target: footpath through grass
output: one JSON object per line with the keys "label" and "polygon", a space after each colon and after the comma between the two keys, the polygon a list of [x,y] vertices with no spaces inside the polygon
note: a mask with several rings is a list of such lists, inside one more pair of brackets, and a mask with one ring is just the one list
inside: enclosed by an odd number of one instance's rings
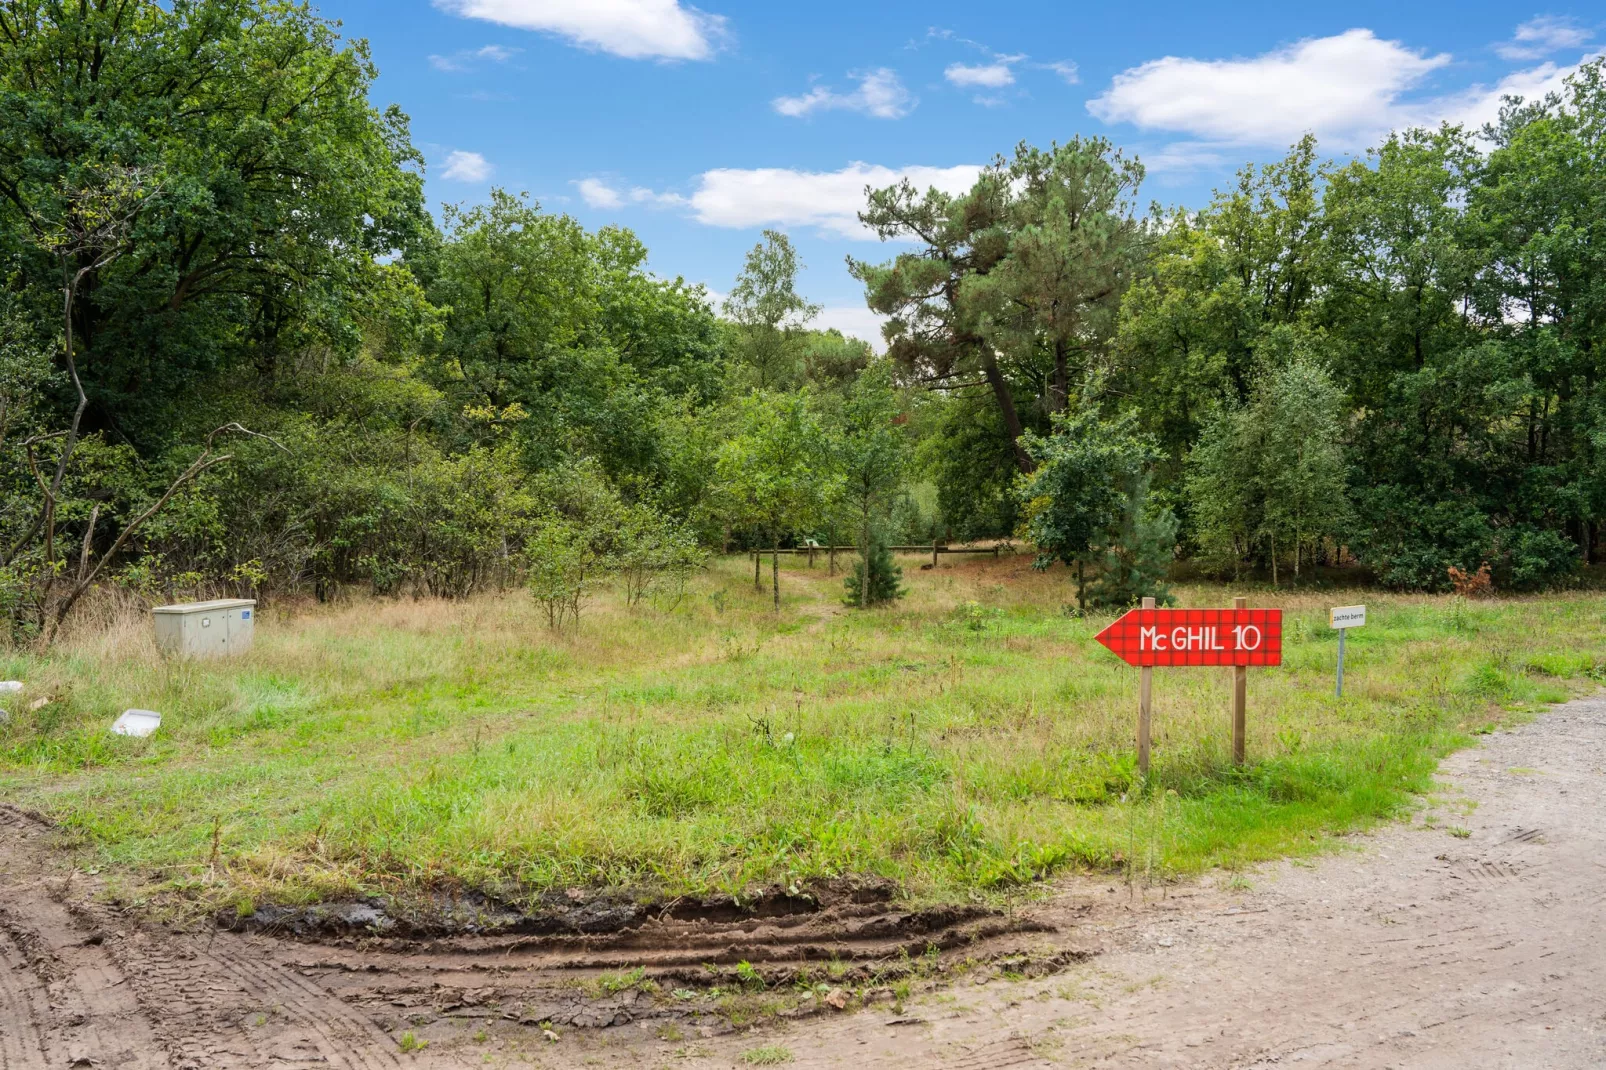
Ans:
{"label": "footpath through grass", "polygon": [[[0,798],[46,811],[77,836],[94,865],[212,906],[469,885],[516,899],[556,887],[609,886],[651,893],[726,892],[841,873],[890,876],[916,898],[964,898],[1076,865],[1170,875],[1318,849],[1331,836],[1398,814],[1431,785],[1437,758],[1504,716],[1590,688],[1605,665],[1606,599],[1594,594],[1487,603],[1367,594],[1370,624],[1350,635],[1345,699],[1331,696],[1336,642],[1325,609],[1361,596],[1186,585],[1182,605],[1227,605],[1235,592],[1289,610],[1284,667],[1251,670],[1247,769],[1228,763],[1230,669],[1156,670],[1154,776],[1137,783],[1131,745],[1138,675],[1091,640],[1109,618],[1075,620],[1063,611],[1072,596],[1063,573],[1034,574],[1023,557],[907,571],[911,594],[898,607],[864,614],[840,608],[841,580],[797,560],[783,563],[784,609],[773,614],[742,559],[719,561],[676,610],[628,609],[610,597],[591,608],[577,634],[553,636],[522,593],[458,604],[364,601],[336,608],[265,608],[252,654],[226,662],[163,661],[140,618],[42,657],[0,653],[0,677],[27,681],[23,704],[0,729]],[[129,705],[162,711],[162,730],[148,741],[109,736],[109,722]]]}

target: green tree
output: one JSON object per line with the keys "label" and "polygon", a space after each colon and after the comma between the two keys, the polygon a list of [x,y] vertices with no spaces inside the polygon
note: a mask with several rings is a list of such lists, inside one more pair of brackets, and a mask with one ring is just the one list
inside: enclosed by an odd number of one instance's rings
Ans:
{"label": "green tree", "polygon": [[725,302],[725,314],[737,325],[736,357],[746,368],[753,385],[762,390],[790,389],[800,385],[804,326],[819,312],[819,306],[808,303],[797,293],[796,284],[801,265],[795,249],[786,234],[773,230],[764,230],[763,239],[748,252],[743,268]]}
{"label": "green tree", "polygon": [[[1026,435],[1025,444],[1037,464],[1032,474],[1020,478],[1018,493],[1023,502],[1023,533],[1037,548],[1036,568],[1045,569],[1056,560],[1076,569],[1079,611],[1088,608],[1087,564],[1103,559],[1107,548],[1119,551],[1113,561],[1124,562],[1141,549],[1132,539],[1154,534],[1140,525],[1147,502],[1147,481],[1139,478],[1154,458],[1154,447],[1138,432],[1136,416],[1129,412],[1110,418],[1103,417],[1092,397],[1084,394],[1070,411],[1057,415],[1052,436]],[[1127,578],[1115,583],[1124,591]]]}
{"label": "green tree", "polygon": [[853,570],[844,580],[846,595],[844,601],[849,606],[862,609],[895,601],[906,593],[901,583],[903,570],[895,562],[885,539],[878,535],[873,540],[864,556],[856,562]]}
{"label": "green tree", "polygon": [[877,361],[855,380],[841,409],[833,437],[841,500],[853,518],[861,559],[857,573],[861,587],[856,605],[867,607],[875,602],[870,589],[873,571],[870,564],[876,541],[876,532],[884,522],[903,483],[909,457],[909,439],[898,421],[903,414],[887,361]]}
{"label": "green tree", "polygon": [[[822,516],[836,491],[839,478],[833,470],[829,436],[807,393],[777,394],[756,392],[737,403],[731,416],[735,433],[720,447],[715,467],[715,494],[724,515],[734,524],[756,530],[776,552],[782,539],[811,525]],[[778,551],[772,555],[772,585],[774,608],[779,611]]]}
{"label": "green tree", "polygon": [[1134,215],[1133,199],[1145,173],[1138,161],[1125,158],[1108,140],[1078,138],[1045,151],[1022,144],[1008,165],[994,165],[1012,193],[1006,212],[1008,252],[989,272],[966,277],[960,295],[980,311],[980,334],[1034,379],[1046,382],[1044,402],[1049,413],[1065,412],[1073,400],[1073,387],[1091,371],[1090,362],[1101,360],[1113,335],[1119,307],[1141,253],[1143,232]]}
{"label": "green tree", "polygon": [[1149,472],[1140,469],[1122,472],[1120,506],[1115,521],[1105,536],[1100,570],[1093,581],[1090,602],[1103,607],[1122,608],[1139,604],[1144,597],[1154,597],[1161,606],[1173,602],[1166,583],[1169,568],[1174,559],[1179,522],[1171,510],[1154,502],[1149,493]]}
{"label": "green tree", "polygon": [[1137,406],[1144,429],[1155,436],[1165,456],[1155,471],[1158,491],[1180,500],[1187,456],[1218,407],[1243,401],[1248,396],[1268,331],[1279,325],[1305,322],[1333,279],[1322,192],[1332,167],[1319,162],[1315,140],[1307,135],[1282,160],[1258,167],[1244,167],[1231,190],[1218,192],[1205,210],[1195,213],[1177,212],[1152,222],[1152,248],[1122,303],[1111,388],[1142,402]]}
{"label": "green tree", "polygon": [[868,191],[868,204],[859,219],[885,241],[915,241],[916,247],[881,265],[849,258],[849,269],[865,286],[868,307],[891,318],[885,330],[889,355],[911,380],[945,392],[985,389],[995,401],[1005,440],[1020,471],[1028,471],[1033,462],[1019,442],[1024,429],[1011,372],[982,331],[982,310],[963,298],[967,281],[991,272],[1008,252],[1009,184],[1000,167],[984,170],[971,190],[959,197],[933,188],[920,192],[907,180],[889,188]]}
{"label": "green tree", "polygon": [[1309,347],[1312,341],[1280,328],[1277,334],[1291,349],[1286,363],[1264,372],[1246,405],[1223,408],[1206,428],[1192,457],[1188,487],[1199,545],[1220,564],[1231,562],[1234,570],[1263,540],[1275,583],[1278,579],[1279,551],[1292,552],[1295,577],[1323,539],[1341,537],[1351,517],[1345,449],[1344,396]]}
{"label": "green tree", "polygon": [[138,174],[159,193],[139,214],[124,256],[98,267],[86,248],[71,265],[73,274],[87,267],[73,309],[75,342],[88,404],[87,428],[109,428],[148,451],[166,443],[197,386],[223,369],[242,364],[270,374],[286,350],[315,342],[346,349],[378,256],[405,252],[428,230],[418,163],[402,114],[371,108],[366,95],[376,73],[364,42],[348,42],[304,3],[254,0],[161,4],[149,0],[64,4],[43,0],[14,0],[0,14],[0,254],[21,257],[28,283],[55,292],[55,273],[34,250],[56,245],[49,236],[87,191],[104,187],[110,174]]}

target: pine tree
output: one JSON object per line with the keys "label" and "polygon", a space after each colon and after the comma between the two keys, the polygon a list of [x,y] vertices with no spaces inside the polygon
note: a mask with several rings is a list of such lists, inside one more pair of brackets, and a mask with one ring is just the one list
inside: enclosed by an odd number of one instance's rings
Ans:
{"label": "pine tree", "polygon": [[[890,603],[903,596],[906,590],[901,586],[902,570],[894,561],[886,542],[879,537],[872,541],[868,556],[856,562],[852,574],[845,579],[844,586],[847,592],[845,604],[858,608],[864,608],[863,595],[868,592],[868,606]],[[866,561],[869,567],[868,585],[865,582]]]}

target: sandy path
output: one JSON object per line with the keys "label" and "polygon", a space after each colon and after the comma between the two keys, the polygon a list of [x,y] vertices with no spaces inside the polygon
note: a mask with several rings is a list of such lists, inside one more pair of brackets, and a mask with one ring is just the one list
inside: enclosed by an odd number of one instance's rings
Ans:
{"label": "sandy path", "polygon": [[[1070,974],[1022,984],[973,986],[905,1008],[923,1024],[886,1026],[886,1013],[837,1018],[782,1038],[802,1067],[1250,1067],[1599,1068],[1606,1064],[1606,698],[1576,701],[1447,760],[1440,774],[1452,789],[1435,802],[1440,827],[1395,826],[1360,841],[1359,850],[1305,866],[1268,866],[1244,893],[1202,889],[1196,897],[1143,908],[1102,926],[1103,954]],[[724,1041],[705,1065],[731,1065],[742,1044]],[[1462,839],[1445,830],[1457,826],[1471,833]]]}
{"label": "sandy path", "polygon": [[[1088,963],[1038,981],[971,983],[916,997],[896,1016],[883,1007],[734,1035],[660,1038],[662,1022],[636,1020],[609,1029],[569,1029],[555,1045],[529,1025],[444,1006],[443,985],[413,976],[433,972],[451,987],[486,973],[479,963],[453,973],[446,958],[395,971],[370,964],[336,974],[316,947],[223,934],[171,935],[138,925],[86,900],[51,867],[45,828],[0,807],[0,1070],[72,1067],[160,1068],[569,1066],[732,1067],[754,1047],[782,1044],[800,1067],[993,1069],[1007,1067],[1606,1067],[1606,850],[1606,697],[1571,703],[1447,760],[1441,774],[1449,789],[1430,808],[1439,824],[1390,827],[1314,864],[1267,866],[1245,890],[1201,885],[1145,902],[1106,884],[1073,883],[1036,913],[1061,931],[1040,938],[1044,945],[1098,950]],[[397,1042],[413,1027],[431,1046],[405,1055]],[[508,962],[496,974],[538,977]]]}

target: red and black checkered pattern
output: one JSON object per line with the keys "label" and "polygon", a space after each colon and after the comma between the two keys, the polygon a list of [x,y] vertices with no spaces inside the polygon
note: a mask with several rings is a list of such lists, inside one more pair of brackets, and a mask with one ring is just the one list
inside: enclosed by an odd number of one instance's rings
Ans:
{"label": "red and black checkered pattern", "polygon": [[1274,666],[1282,663],[1282,609],[1133,609],[1096,636],[1097,640],[1133,666]]}

